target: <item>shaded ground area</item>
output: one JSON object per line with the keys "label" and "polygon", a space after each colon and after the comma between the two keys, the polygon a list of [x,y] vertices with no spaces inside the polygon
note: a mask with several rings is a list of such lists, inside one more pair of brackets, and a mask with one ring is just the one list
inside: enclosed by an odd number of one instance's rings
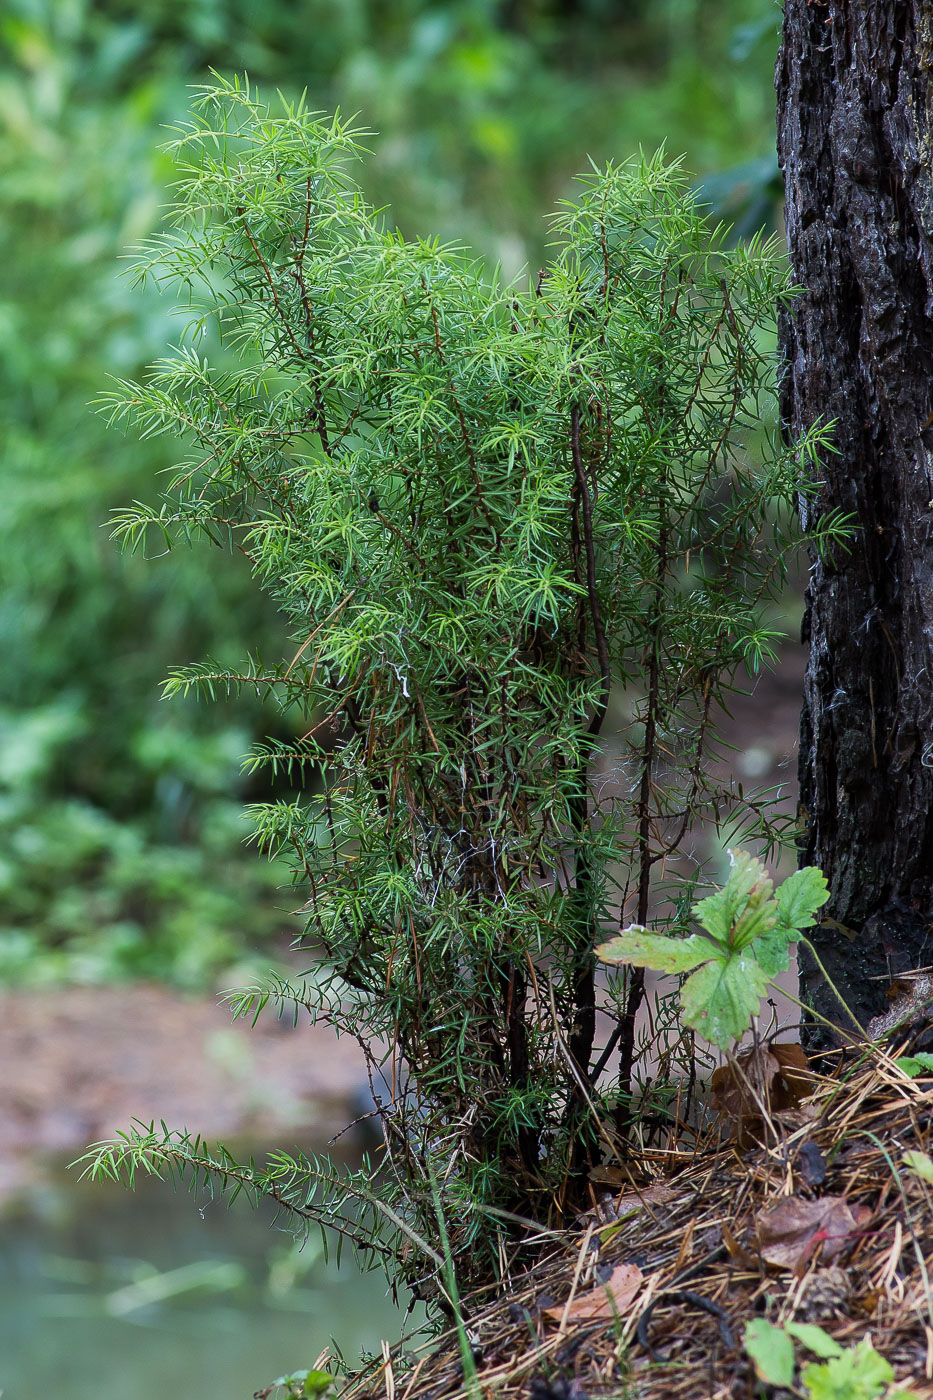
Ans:
{"label": "shaded ground area", "polygon": [[78,1153],[89,1143],[127,1128],[132,1118],[166,1120],[171,1127],[192,1129],[212,1138],[248,1137],[259,1142],[286,1128],[297,1140],[326,1140],[365,1107],[368,1088],[361,1056],[355,1044],[305,1020],[294,1030],[291,1019],[277,1020],[269,1009],[252,1030],[247,1019],[232,1023],[229,1009],[210,998],[189,998],[159,986],[133,985],[16,992],[0,996],[0,1199],[35,1181],[37,1156]]}
{"label": "shaded ground area", "polygon": [[[465,1301],[475,1377],[465,1376],[461,1338],[454,1329],[427,1347],[389,1351],[356,1379],[342,1400],[466,1400],[478,1396],[512,1400],[582,1400],[637,1395],[642,1400],[748,1400],[756,1394],[877,1400],[894,1380],[911,1388],[902,1400],[933,1397],[933,1309],[927,1263],[933,1253],[932,1071],[915,1080],[876,1049],[814,1083],[794,1107],[757,1123],[757,1143],[721,1147],[718,1129],[697,1140],[686,1132],[662,1150],[628,1154],[617,1166],[624,1183],[613,1196],[604,1193],[580,1230],[551,1241],[533,1268],[514,1263],[501,1294]],[[774,1331],[785,1338],[779,1355]]]}

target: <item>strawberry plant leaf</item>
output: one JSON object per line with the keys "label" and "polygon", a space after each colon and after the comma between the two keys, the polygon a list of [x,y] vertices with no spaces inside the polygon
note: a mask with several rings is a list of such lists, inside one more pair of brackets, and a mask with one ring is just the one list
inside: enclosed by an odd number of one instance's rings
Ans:
{"label": "strawberry plant leaf", "polygon": [[766,936],[776,923],[773,899],[764,904],[752,898],[749,902],[745,910],[740,913],[736,920],[732,936],[732,947],[736,950],[747,949],[757,938]]}
{"label": "strawberry plant leaf", "polygon": [[684,1022],[720,1048],[725,1048],[744,1033],[752,1016],[756,1013],[770,980],[753,957],[740,954],[725,958],[717,958],[691,975],[682,987],[681,998]]}
{"label": "strawberry plant leaf", "polygon": [[688,972],[717,953],[716,945],[706,938],[695,934],[683,940],[650,933],[639,925],[632,925],[616,937],[599,946],[596,951],[599,958],[606,963],[625,963],[637,966],[649,967],[658,972],[677,973]]}
{"label": "strawberry plant leaf", "polygon": [[724,889],[705,898],[694,905],[692,911],[693,916],[714,940],[722,945],[724,949],[728,947],[733,923],[731,902],[727,897]]}
{"label": "strawberry plant leaf", "polygon": [[829,899],[829,891],[826,879],[818,867],[807,867],[797,871],[788,877],[776,891],[775,899],[779,924],[789,930],[798,931],[814,925],[817,910]]}
{"label": "strawberry plant leaf", "polygon": [[919,1052],[915,1055],[899,1057],[895,1062],[899,1068],[905,1072],[910,1078],[933,1075],[933,1055],[925,1052]]}
{"label": "strawberry plant leaf", "polygon": [[757,961],[770,980],[789,969],[790,962],[789,945],[790,941],[787,931],[779,926],[772,925],[755,938],[745,951]]}
{"label": "strawberry plant leaf", "polygon": [[680,991],[684,1022],[722,1049],[744,1034],[772,980],[790,967],[789,947],[801,928],[809,927],[828,896],[827,882],[819,870],[811,866],[790,876],[773,895],[773,883],[761,861],[739,849],[730,853],[732,868],[726,886],[693,905],[692,914],[709,937],[674,938],[652,933],[640,925],[633,925],[596,949],[604,962],[630,964],[673,974],[691,973]]}
{"label": "strawberry plant leaf", "polygon": [[811,1400],[876,1400],[894,1379],[893,1370],[887,1360],[874,1350],[869,1341],[864,1340],[825,1363],[811,1363],[804,1366],[800,1377],[810,1393]]}
{"label": "strawberry plant leaf", "polygon": [[756,911],[765,904],[771,894],[772,884],[762,863],[745,851],[730,852],[732,867],[729,878],[723,889],[697,903],[692,910],[694,918],[719,942],[729,947],[734,946],[734,936],[738,918],[750,906]]}

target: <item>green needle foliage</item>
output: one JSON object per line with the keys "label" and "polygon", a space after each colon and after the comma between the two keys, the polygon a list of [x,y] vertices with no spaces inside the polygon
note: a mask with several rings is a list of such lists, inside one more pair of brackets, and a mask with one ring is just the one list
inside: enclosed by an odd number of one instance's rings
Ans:
{"label": "green needle foliage", "polygon": [[[188,292],[192,310],[186,341],[142,383],[122,382],[106,401],[110,417],[190,444],[160,508],[126,511],[117,528],[126,543],[205,537],[243,552],[293,629],[294,654],[272,666],[252,657],[234,670],[209,661],[173,674],[168,693],[257,691],[306,717],[302,739],[259,748],[249,762],[289,773],[300,799],[253,808],[256,841],[289,857],[306,897],[308,969],[303,981],[244,993],[235,1009],[256,1014],[269,999],[304,1005],[365,1046],[387,1141],[378,1191],[402,1220],[397,1257],[409,1279],[437,1266],[411,1239],[436,1239],[438,1200],[454,1258],[466,1282],[495,1272],[498,1229],[574,1209],[595,1151],[603,1095],[625,1104],[631,1085],[641,970],[597,986],[595,947],[626,910],[665,925],[683,919],[694,880],[672,876],[683,841],[714,802],[773,839],[763,811],[715,785],[706,768],[718,705],[739,671],[768,657],[774,637],[767,608],[800,541],[792,505],[825,434],[820,430],[789,449],[766,430],[773,417],[772,316],[787,288],[776,248],[758,241],[730,250],[691,200],[686,174],[660,157],[593,171],[553,221],[555,257],[530,283],[491,279],[461,248],[404,239],[365,203],[348,170],[360,149],[350,127],[284,103],[274,111],[241,82],[216,81],[170,146],[180,174],[169,231],[145,249],[137,277]],[[236,369],[211,368],[213,335],[240,354]],[[600,738],[611,707],[623,750],[610,762]],[[598,1001],[618,1023],[608,1046],[595,1047]],[[816,543],[839,536],[839,522],[822,521]]]}

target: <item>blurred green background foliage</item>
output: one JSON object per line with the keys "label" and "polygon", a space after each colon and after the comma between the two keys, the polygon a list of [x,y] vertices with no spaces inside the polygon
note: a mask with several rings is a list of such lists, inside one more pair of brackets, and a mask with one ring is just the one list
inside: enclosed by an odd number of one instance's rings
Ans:
{"label": "blurred green background foliage", "polygon": [[0,408],[4,428],[0,484],[0,983],[158,976],[192,987],[231,980],[235,965],[257,955],[265,965],[288,945],[290,896],[283,872],[243,849],[242,802],[264,797],[240,775],[240,758],[257,736],[289,733],[289,719],[244,701],[198,709],[193,702],[159,700],[167,668],[210,654],[232,664],[247,650],[279,654],[288,646],[281,624],[237,557],[202,546],[164,558],[121,556],[107,533],[111,510],[156,496],[158,475],[175,457],[168,439],[123,440],[88,407],[111,375],[132,376],[164,352],[177,330],[170,298],[132,290],[120,273],[120,255],[156,228],[173,171],[159,148],[164,126],[185,116],[191,86],[216,68],[295,95],[306,87],[312,107],[354,112],[373,133],[366,192],[406,233],[466,242],[512,275],[545,259],[545,218],[585,164],[660,146],[685,157],[715,209],[744,232],[775,223],[780,195],[774,151],[772,74],[780,12],[770,0],[242,0],[5,0],[0,19]]}

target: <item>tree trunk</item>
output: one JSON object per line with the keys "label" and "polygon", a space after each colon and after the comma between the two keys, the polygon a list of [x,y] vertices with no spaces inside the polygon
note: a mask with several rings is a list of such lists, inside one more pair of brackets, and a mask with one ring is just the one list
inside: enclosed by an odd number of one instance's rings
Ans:
{"label": "tree trunk", "polygon": [[[834,420],[838,455],[828,455],[821,468],[817,511],[843,510],[856,528],[849,553],[834,547],[831,558],[812,562],[803,632],[810,645],[801,728],[800,777],[805,863],[820,865],[831,883],[830,916],[813,938],[823,964],[860,1024],[886,1009],[890,976],[933,961],[933,319],[933,6],[918,0],[786,0],[782,48],[777,68],[779,153],[785,177],[787,226],[793,279],[806,290],[781,323],[781,346],[787,365],[781,404],[787,431],[795,435],[817,419]],[[805,949],[801,953],[802,999],[840,1026],[851,1024]],[[811,1025],[813,1044],[825,1037]]]}

